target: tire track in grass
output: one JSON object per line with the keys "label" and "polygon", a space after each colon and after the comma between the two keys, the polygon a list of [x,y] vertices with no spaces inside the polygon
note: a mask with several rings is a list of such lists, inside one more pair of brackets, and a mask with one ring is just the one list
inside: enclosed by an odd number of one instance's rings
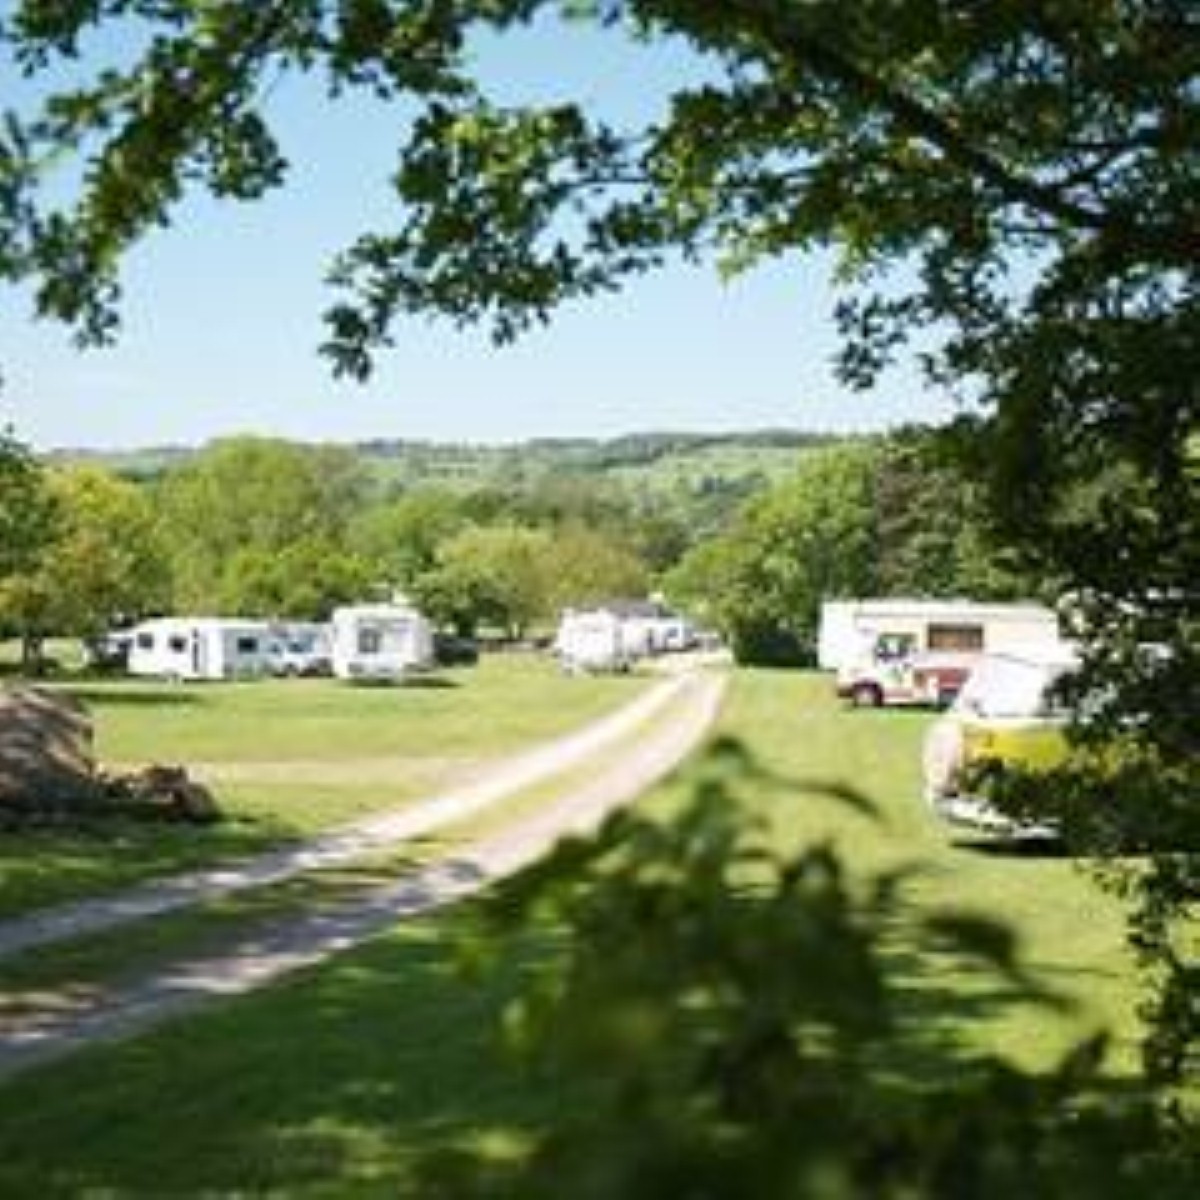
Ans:
{"label": "tire track in grass", "polygon": [[219,955],[177,963],[101,998],[90,1008],[32,1013],[0,1033],[0,1077],[6,1077],[90,1045],[132,1036],[166,1020],[188,1014],[227,997],[241,996],[295,971],[312,966],[391,928],[398,921],[435,910],[464,898],[536,861],[564,836],[588,833],[615,809],[635,799],[680,764],[705,736],[718,713],[726,682],[723,676],[696,675],[680,679],[667,695],[677,701],[671,720],[623,749],[617,760],[600,768],[592,780],[572,787],[533,811],[465,845],[459,852],[338,906],[292,916],[233,941]]}

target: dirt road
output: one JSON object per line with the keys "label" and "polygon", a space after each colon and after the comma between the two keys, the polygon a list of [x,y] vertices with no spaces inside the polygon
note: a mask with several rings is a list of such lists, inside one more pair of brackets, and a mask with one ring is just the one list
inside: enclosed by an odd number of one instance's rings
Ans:
{"label": "dirt road", "polygon": [[[615,808],[630,802],[671,771],[698,746],[718,713],[725,684],[724,675],[693,673],[665,681],[628,708],[571,738],[562,739],[511,764],[503,775],[510,787],[458,796],[457,804],[443,803],[443,821],[478,810],[485,796],[507,795],[564,771],[619,741],[619,748],[586,782],[572,784],[530,812],[466,844],[448,858],[383,885],[339,906],[282,918],[267,929],[257,928],[252,937],[233,939],[220,953],[200,959],[179,961],[129,985],[102,994],[79,1008],[34,1010],[8,1021],[0,1030],[0,1078],[57,1058],[87,1045],[131,1036],[173,1017],[194,1011],[222,998],[247,993],[300,968],[309,967],[392,927],[397,921],[448,905],[514,872],[545,854],[562,836],[590,831]],[[638,733],[638,726],[663,709],[669,710],[648,730]],[[321,868],[322,859],[310,866],[293,859],[294,872]],[[70,937],[89,931],[76,926]],[[364,853],[360,845],[349,858]]]}

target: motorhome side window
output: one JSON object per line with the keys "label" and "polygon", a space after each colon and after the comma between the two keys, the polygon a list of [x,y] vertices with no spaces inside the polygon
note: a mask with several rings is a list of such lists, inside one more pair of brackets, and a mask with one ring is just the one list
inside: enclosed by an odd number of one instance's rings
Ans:
{"label": "motorhome side window", "polygon": [[368,655],[380,653],[382,646],[382,633],[380,629],[372,627],[361,627],[358,631],[357,641],[358,653]]}
{"label": "motorhome side window", "polygon": [[187,647],[187,640],[183,635],[175,634],[168,637],[168,649],[173,653],[182,653],[186,651]]}
{"label": "motorhome side window", "polygon": [[239,654],[255,654],[258,650],[258,642],[257,638],[250,636],[241,636],[236,639],[236,649]]}
{"label": "motorhome side window", "polygon": [[136,640],[137,646],[140,650],[152,650],[154,647],[154,635],[148,632],[138,633]]}
{"label": "motorhome side window", "polygon": [[929,650],[936,651],[981,652],[984,648],[984,630],[982,625],[954,624],[931,624],[928,629],[927,641]]}

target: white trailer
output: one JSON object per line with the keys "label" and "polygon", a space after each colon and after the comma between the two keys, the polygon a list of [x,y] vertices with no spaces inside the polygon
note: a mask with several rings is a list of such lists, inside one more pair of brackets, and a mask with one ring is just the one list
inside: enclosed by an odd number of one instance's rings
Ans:
{"label": "white trailer", "polygon": [[392,604],[365,604],[342,607],[334,610],[330,623],[330,642],[333,672],[338,678],[361,681],[398,681],[409,675],[430,669],[434,664],[433,630],[429,622],[416,608]]}
{"label": "white trailer", "polygon": [[637,658],[650,652],[645,631],[633,628],[617,614],[607,609],[582,611],[567,610],[562,616],[553,647],[563,669],[571,673],[628,671]]}
{"label": "white trailer", "polygon": [[246,619],[211,617],[165,617],[145,621],[128,631],[129,649],[127,669],[131,675],[179,680],[211,680],[260,677],[271,671],[271,628],[268,623]]}

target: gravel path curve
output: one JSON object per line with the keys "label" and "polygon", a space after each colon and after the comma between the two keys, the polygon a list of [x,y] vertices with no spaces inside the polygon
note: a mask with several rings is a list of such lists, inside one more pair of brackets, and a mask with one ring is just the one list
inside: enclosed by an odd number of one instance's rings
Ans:
{"label": "gravel path curve", "polygon": [[699,744],[717,716],[725,686],[724,675],[694,674],[676,679],[666,696],[673,701],[671,719],[626,747],[591,779],[495,832],[478,838],[451,857],[333,908],[284,918],[251,936],[233,940],[220,955],[173,964],[138,982],[104,995],[84,1009],[26,1014],[0,1030],[0,1079],[63,1056],[87,1045],[129,1037],[173,1017],[194,1011],[223,998],[247,993],[289,973],[320,962],[392,927],[399,920],[440,908],[481,889],[543,856],[562,836],[592,831],[608,813],[631,801],[672,770]]}
{"label": "gravel path curve", "polygon": [[107,930],[134,921],[186,908],[239,891],[277,884],[308,872],[340,867],[473,815],[498,802],[549,779],[626,736],[673,701],[684,684],[685,675],[667,678],[622,708],[574,732],[498,763],[478,779],[446,792],[406,802],[402,807],[368,817],[322,835],[229,865],[185,873],[132,886],[117,893],[39,910],[0,922],[0,961],[26,950]]}

